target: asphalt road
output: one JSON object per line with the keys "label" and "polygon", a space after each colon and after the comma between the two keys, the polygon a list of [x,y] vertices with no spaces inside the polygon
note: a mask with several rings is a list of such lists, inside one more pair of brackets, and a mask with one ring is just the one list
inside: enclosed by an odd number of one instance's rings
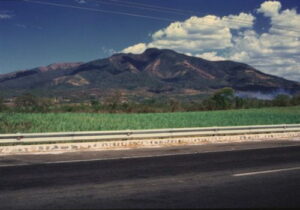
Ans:
{"label": "asphalt road", "polygon": [[140,150],[81,153],[39,156],[10,156],[0,158],[0,209],[66,209],[133,208],[183,208],[230,207],[300,207],[300,142],[291,142],[234,144],[202,146],[188,146],[184,147],[147,149]]}

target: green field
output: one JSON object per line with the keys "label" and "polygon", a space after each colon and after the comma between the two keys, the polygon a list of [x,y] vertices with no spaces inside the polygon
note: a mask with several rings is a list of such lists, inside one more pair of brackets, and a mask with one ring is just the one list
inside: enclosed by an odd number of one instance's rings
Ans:
{"label": "green field", "polygon": [[21,132],[25,133],[38,132],[52,132],[75,131],[88,131],[111,130],[136,129],[174,128],[187,127],[225,126],[244,125],[282,124],[296,123],[300,123],[300,106],[296,106],[292,107],[270,108],[237,110],[217,111],[189,112],[164,113],[130,114],[104,114],[82,113],[0,113],[0,133],[14,133]]}

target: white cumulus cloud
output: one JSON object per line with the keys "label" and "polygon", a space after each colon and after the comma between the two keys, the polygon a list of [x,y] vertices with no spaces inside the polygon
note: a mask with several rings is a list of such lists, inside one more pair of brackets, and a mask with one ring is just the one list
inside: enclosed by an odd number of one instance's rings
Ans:
{"label": "white cumulus cloud", "polygon": [[201,57],[210,60],[232,60],[247,63],[264,72],[284,77],[290,79],[300,81],[300,16],[295,9],[281,9],[282,5],[279,1],[264,1],[256,11],[262,14],[271,21],[270,29],[266,33],[258,34],[254,29],[255,14],[249,14],[241,12],[240,14],[221,17],[213,15],[209,15],[202,17],[193,16],[182,22],[178,21],[174,22],[152,34],[150,43],[140,43],[126,48],[122,52],[129,53],[142,53],[145,49],[154,47],[157,48],[165,48],[172,49],[185,54]]}
{"label": "white cumulus cloud", "polygon": [[264,14],[264,15],[268,17],[272,17],[278,15],[279,13],[280,8],[281,10],[281,3],[278,1],[267,1],[263,3],[262,3],[260,7],[257,11]]}
{"label": "white cumulus cloud", "polygon": [[[152,42],[146,44],[142,43],[131,46],[123,50],[123,52],[128,52],[137,53],[147,48],[153,47],[160,48],[169,48],[185,53],[199,53],[199,50],[203,50],[204,53],[207,49],[214,50],[225,49],[233,46],[232,43],[232,35],[231,30],[235,30],[243,28],[247,28],[252,27],[255,18],[251,14],[241,13],[238,15],[232,15],[223,17],[219,17],[212,15],[208,15],[203,17],[199,17],[193,16],[186,20],[182,22],[174,22],[165,28],[159,30],[152,34]],[[243,17],[243,21],[238,20]],[[234,21],[234,24],[231,22]]]}
{"label": "white cumulus cloud", "polygon": [[217,52],[205,52],[207,53],[197,54],[196,53],[195,57],[198,57],[209,60],[214,61],[226,60],[227,59],[221,56],[219,56],[218,57]]}
{"label": "white cumulus cloud", "polygon": [[140,43],[135,45],[134,45],[124,49],[123,50],[124,53],[130,53],[139,54],[145,51],[147,47],[148,46],[144,43]]}

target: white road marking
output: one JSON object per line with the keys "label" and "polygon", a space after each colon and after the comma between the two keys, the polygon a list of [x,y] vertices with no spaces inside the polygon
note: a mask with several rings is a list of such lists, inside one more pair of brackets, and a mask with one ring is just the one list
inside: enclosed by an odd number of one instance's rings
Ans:
{"label": "white road marking", "polygon": [[245,173],[233,174],[233,176],[248,176],[262,174],[273,173],[286,171],[299,170],[300,170],[300,167],[294,167],[290,168],[276,169],[271,170],[259,171]]}

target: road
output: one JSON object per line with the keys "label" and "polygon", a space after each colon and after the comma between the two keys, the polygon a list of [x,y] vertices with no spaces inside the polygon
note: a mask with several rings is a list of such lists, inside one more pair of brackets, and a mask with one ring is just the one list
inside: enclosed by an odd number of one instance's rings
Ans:
{"label": "road", "polygon": [[300,141],[295,141],[262,142],[193,146],[147,149],[141,149],[122,151],[112,151],[42,155],[0,156],[0,209],[72,209],[127,208],[183,208],[230,207],[300,207]]}

